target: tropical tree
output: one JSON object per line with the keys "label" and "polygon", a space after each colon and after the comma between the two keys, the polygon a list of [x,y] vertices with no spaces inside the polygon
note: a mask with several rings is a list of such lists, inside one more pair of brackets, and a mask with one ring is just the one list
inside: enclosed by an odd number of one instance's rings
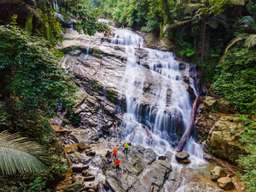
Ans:
{"label": "tropical tree", "polygon": [[45,156],[45,152],[43,148],[38,144],[34,142],[28,140],[28,139],[17,134],[11,134],[5,131],[4,131],[0,133],[0,174],[3,175],[29,174],[41,172],[46,169],[46,165],[40,160],[46,160]]}

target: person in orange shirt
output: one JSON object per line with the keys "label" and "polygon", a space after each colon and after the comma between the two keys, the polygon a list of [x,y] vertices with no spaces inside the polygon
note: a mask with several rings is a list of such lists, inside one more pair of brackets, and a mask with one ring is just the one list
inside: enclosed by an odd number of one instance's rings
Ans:
{"label": "person in orange shirt", "polygon": [[113,148],[112,152],[112,156],[115,158],[113,159],[117,159],[118,153],[118,145],[117,145]]}

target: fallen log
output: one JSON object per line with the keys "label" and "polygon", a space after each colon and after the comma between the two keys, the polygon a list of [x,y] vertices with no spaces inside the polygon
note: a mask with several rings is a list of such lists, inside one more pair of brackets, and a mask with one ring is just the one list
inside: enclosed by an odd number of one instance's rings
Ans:
{"label": "fallen log", "polygon": [[181,152],[186,144],[191,135],[194,125],[195,118],[197,109],[199,105],[200,101],[200,97],[198,96],[197,96],[193,104],[191,117],[191,121],[190,126],[186,129],[179,142],[176,148],[177,153],[178,152]]}

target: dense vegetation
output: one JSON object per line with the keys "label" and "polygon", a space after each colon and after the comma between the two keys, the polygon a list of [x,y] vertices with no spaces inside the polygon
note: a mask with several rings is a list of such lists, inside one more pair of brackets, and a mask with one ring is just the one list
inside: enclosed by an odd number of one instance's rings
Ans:
{"label": "dense vegetation", "polygon": [[[51,50],[47,47],[47,43],[42,39],[30,36],[26,33],[15,27],[6,27],[0,26],[0,52],[1,58],[0,62],[1,88],[1,130],[7,130],[10,132],[18,132],[22,135],[30,138],[44,146],[32,151],[34,145],[24,145],[24,150],[36,155],[42,154],[46,158],[41,159],[48,168],[44,174],[49,174],[49,170],[52,176],[48,180],[54,180],[54,177],[61,174],[66,165],[61,159],[58,150],[58,146],[53,131],[48,122],[48,117],[52,116],[56,108],[57,100],[61,100],[68,108],[72,101],[69,96],[71,96],[74,89],[66,76],[57,66],[57,58],[53,55]],[[12,146],[18,150],[17,146],[21,146],[27,142],[18,139],[17,144]],[[23,171],[29,171],[30,167],[25,167]],[[19,157],[21,154],[17,152],[13,154]],[[12,161],[7,162],[12,166]],[[27,157],[26,161],[32,160]],[[10,144],[7,148],[11,148]],[[2,161],[7,160],[3,158]],[[40,152],[36,154],[38,150]]]}
{"label": "dense vegetation", "polygon": [[[255,181],[256,177],[256,145],[255,141],[256,131],[255,123],[256,105],[256,54],[255,50],[256,40],[256,0],[140,0],[60,0],[56,1],[48,0],[14,0],[10,1],[2,0],[0,4],[0,130],[5,132],[0,133],[0,169],[2,175],[19,175],[19,183],[14,185],[22,191],[45,191],[66,170],[66,164],[53,132],[49,124],[49,118],[55,115],[57,103],[61,102],[66,109],[70,111],[72,107],[72,97],[75,89],[68,76],[57,66],[58,60],[62,54],[54,49],[56,42],[61,41],[61,35],[64,26],[72,26],[77,30],[91,35],[98,31],[105,31],[107,27],[97,22],[97,16],[110,17],[120,26],[127,26],[144,32],[151,33],[160,38],[168,38],[172,43],[177,56],[195,63],[202,72],[202,84],[219,97],[223,97],[230,102],[241,116],[245,124],[245,130],[240,139],[251,153],[246,156],[242,156],[238,161],[243,171],[242,177],[246,184],[249,192],[256,191]],[[1,152],[12,151],[11,155],[6,158],[1,158]],[[20,154],[30,163],[20,160]],[[9,140],[14,141],[6,145]],[[34,176],[34,172],[41,173]],[[8,158],[17,161],[12,162]],[[63,16],[58,15],[60,12]]]}
{"label": "dense vegetation", "polygon": [[[61,104],[62,108],[68,111],[69,116],[72,116],[73,95],[75,87],[70,78],[58,65],[58,61],[63,54],[55,49],[55,43],[61,40],[62,26],[79,14],[78,20],[83,19],[76,27],[86,33],[92,34],[96,32],[97,26],[95,15],[90,16],[89,20],[83,17],[85,15],[90,15],[83,0],[80,1],[82,6],[75,9],[67,9],[65,6],[61,7],[56,7],[55,1],[30,1],[16,0],[14,1],[0,1],[0,77],[0,159],[0,175],[11,176],[16,175],[15,180],[2,178],[0,182],[2,186],[0,190],[27,191],[50,191],[54,188],[54,184],[57,180],[61,179],[67,168],[67,163],[64,157],[62,148],[59,144],[52,128],[49,123],[49,119],[55,115],[57,106]],[[65,20],[61,20],[56,15],[56,9],[69,10]],[[70,2],[60,1],[64,4]]]}

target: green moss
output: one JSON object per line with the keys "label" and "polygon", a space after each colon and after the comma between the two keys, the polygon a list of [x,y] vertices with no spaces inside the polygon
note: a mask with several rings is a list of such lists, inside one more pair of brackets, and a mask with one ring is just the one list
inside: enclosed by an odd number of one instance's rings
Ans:
{"label": "green moss", "polygon": [[107,90],[107,94],[106,95],[107,99],[113,103],[116,103],[117,99],[117,95],[116,92],[115,92],[111,90]]}

